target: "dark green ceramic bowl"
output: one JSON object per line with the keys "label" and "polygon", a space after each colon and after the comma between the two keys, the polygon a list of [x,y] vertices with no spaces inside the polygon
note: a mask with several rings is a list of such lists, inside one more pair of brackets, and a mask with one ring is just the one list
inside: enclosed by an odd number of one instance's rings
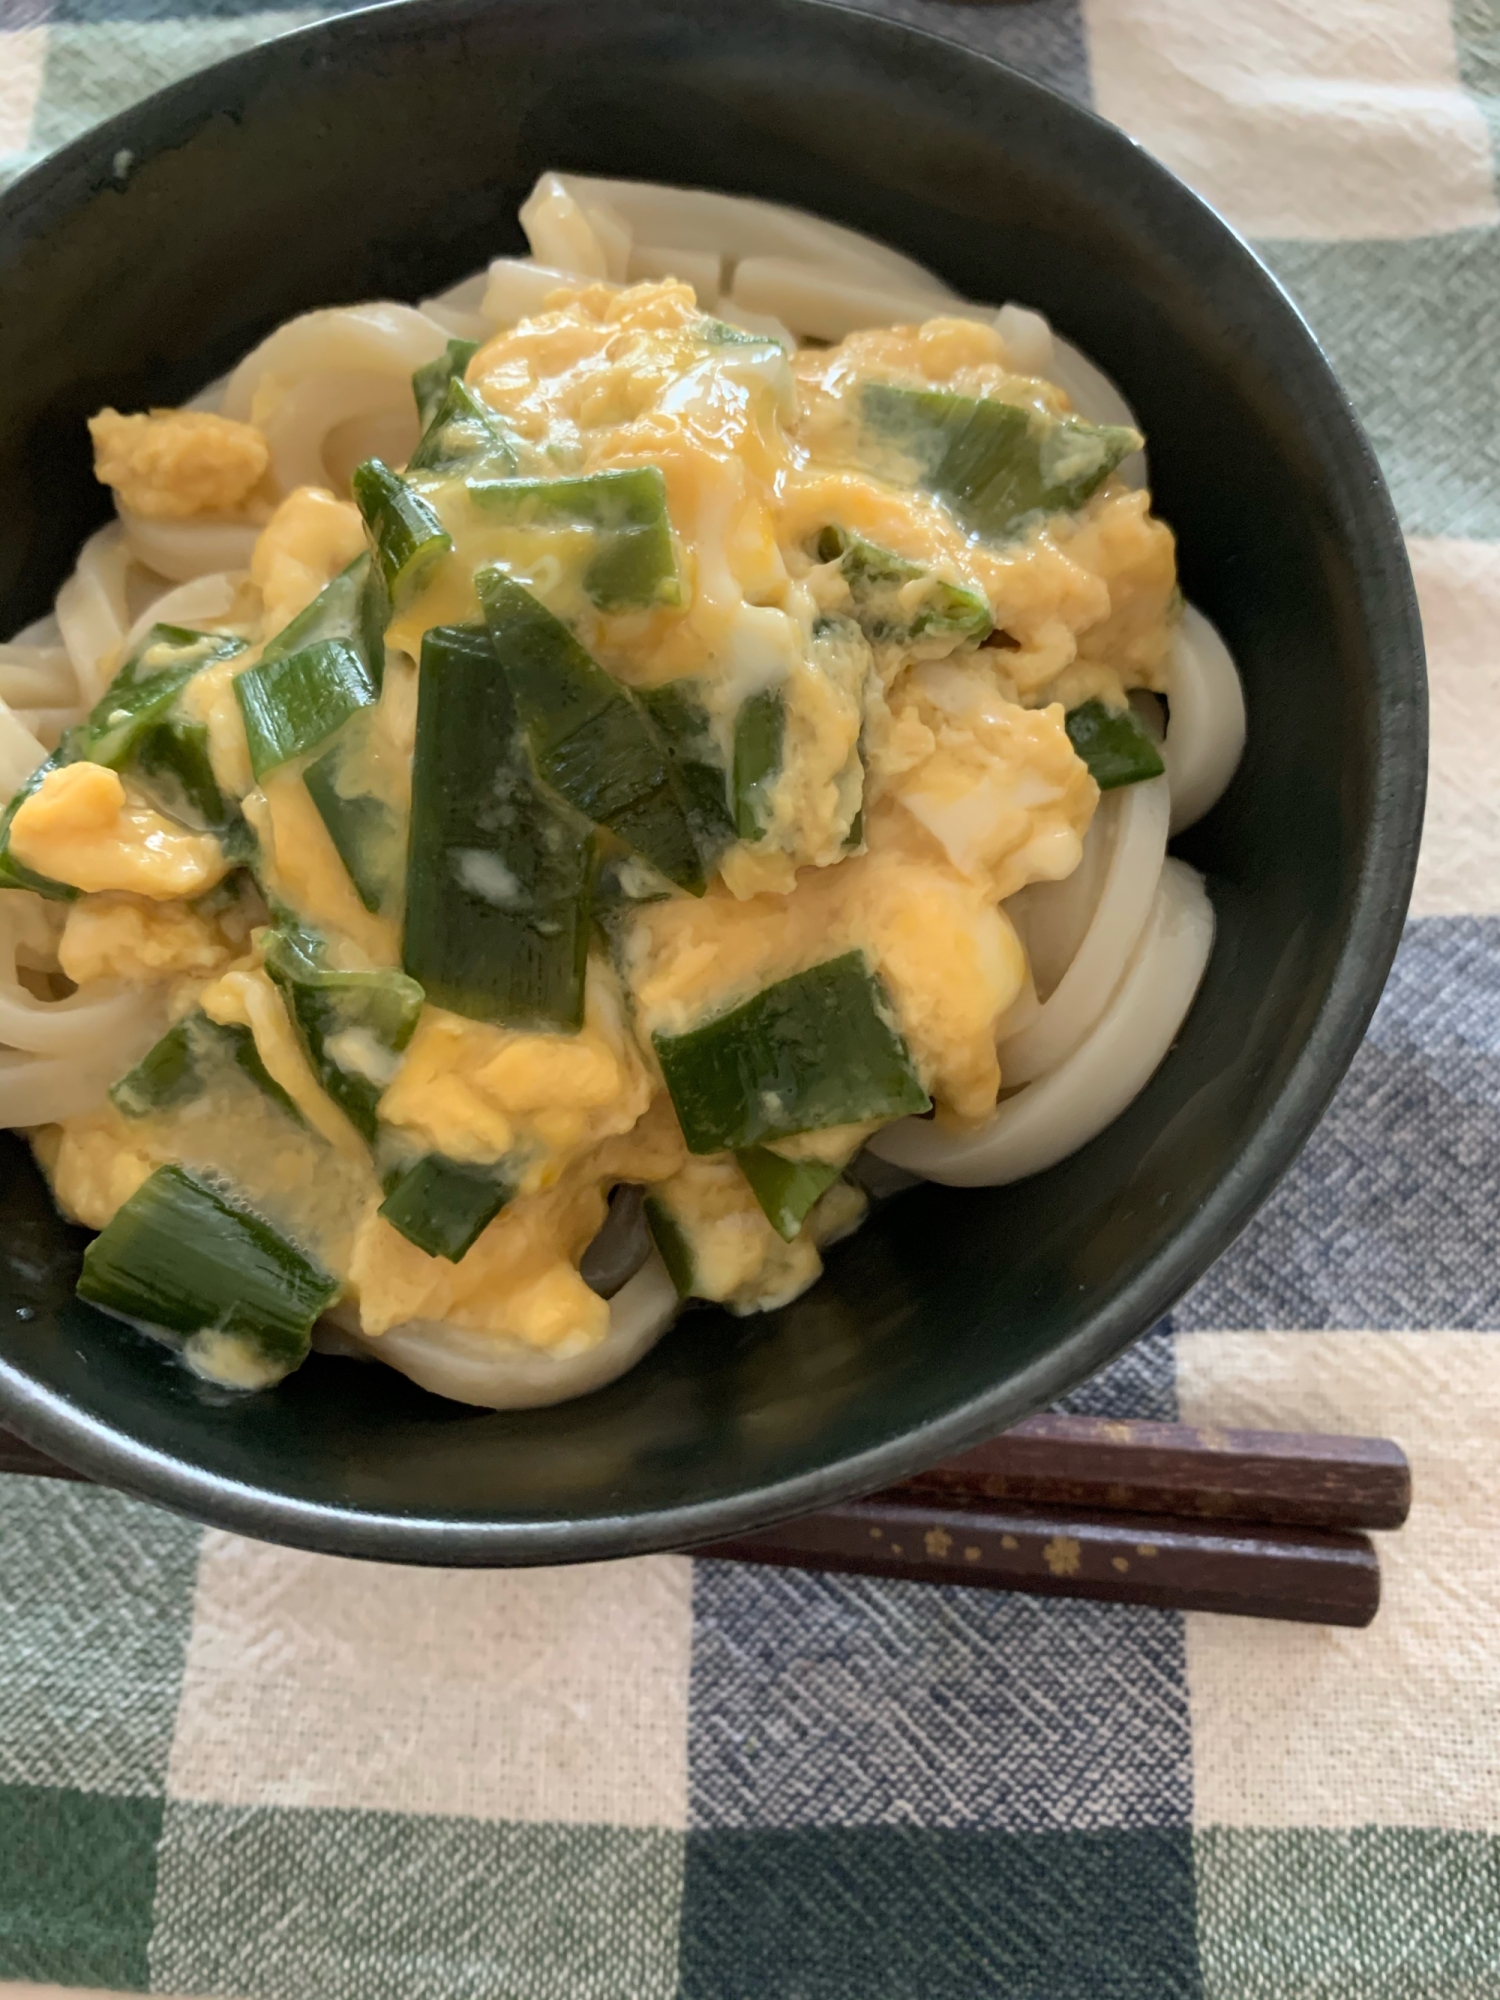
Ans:
{"label": "dark green ceramic bowl", "polygon": [[1372,455],[1312,338],[1264,268],[1207,208],[1114,129],[998,65],[912,31],[812,0],[427,0],[351,15],[296,33],[172,87],[53,157],[0,200],[0,632],[41,614],[107,502],[91,478],[83,419],[98,406],[172,403],[221,371],[280,319],[322,303],[425,295],[520,242],[515,209],[543,166],[708,186],[794,203],[888,239],[973,297],[1033,302],[1120,381],[1149,433],[1157,508],[1178,532],[1184,589],[1224,631],[1247,684],[1250,748],[1228,796],[1181,848],[1207,874],[1220,925],[1213,961],[1178,1045],[1145,1092],[1105,1134],[1050,1173],[1000,1191],[913,1190],[888,1204],[802,1300],[769,1318],[690,1314],[629,1377],[586,1400],[533,1414],[482,1414],[426,1396],[395,1373],[317,1357],[273,1393],[215,1397],[153,1342],[73,1301],[83,1233],[61,1223],[23,1145],[5,1139],[0,1214],[0,1418],[74,1467],[202,1519],[307,1547],[399,1560],[503,1564],[590,1558],[693,1544],[879,1486],[1000,1429],[1082,1381],[1155,1321],[1243,1227],[1306,1139],[1360,1039],[1397,945],[1417,846],[1425,764],[1424,680],[1418,620],[1397,526]]}

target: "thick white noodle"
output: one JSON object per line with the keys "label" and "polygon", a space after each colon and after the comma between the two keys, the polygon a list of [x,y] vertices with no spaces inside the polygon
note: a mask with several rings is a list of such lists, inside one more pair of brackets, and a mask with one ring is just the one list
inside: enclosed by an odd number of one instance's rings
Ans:
{"label": "thick white noodle", "polygon": [[158,520],[145,517],[117,503],[117,512],[128,548],[137,561],[172,582],[187,582],[209,573],[248,568],[260,529],[253,521],[231,516],[201,516],[180,520]]}
{"label": "thick white noodle", "polygon": [[993,323],[993,310],[886,284],[881,285],[809,262],[781,257],[753,257],[742,260],[736,270],[732,292],[733,303],[749,311],[773,314],[800,336],[837,342],[857,329],[916,324],[936,314]]}
{"label": "thick white noodle", "polygon": [[488,282],[488,268],[473,273],[438,294],[419,302],[418,310],[455,337],[466,339],[484,339],[491,329],[481,311]]}
{"label": "thick white noodle", "polygon": [[60,645],[38,645],[18,641],[0,645],[0,698],[13,708],[20,709],[77,705],[78,693],[76,677],[66,648]]}
{"label": "thick white noodle", "polygon": [[130,621],[126,579],[131,556],[118,523],[101,528],[82,545],[74,572],[62,586],[56,599],[55,614],[76,675],[82,706],[92,707],[110,678]]}
{"label": "thick white noodle", "polygon": [[1006,1088],[1031,1081],[1052,1071],[1078,1047],[1105,1009],[1133,955],[1152,908],[1165,855],[1171,800],[1164,776],[1124,788],[1117,806],[1113,840],[1101,891],[1091,921],[1069,965],[1030,1025],[1000,1045],[1002,1083]]}
{"label": "thick white noodle", "polygon": [[359,1350],[394,1367],[434,1393],[465,1403],[495,1409],[540,1407],[577,1397],[606,1385],[631,1368],[658,1339],[675,1316],[679,1303],[676,1289],[655,1253],[612,1299],[608,1334],[598,1346],[576,1356],[562,1357],[512,1341],[504,1342],[440,1322],[407,1322],[374,1339],[352,1338]]}
{"label": "thick white noodle", "polygon": [[1122,801],[1118,795],[1103,797],[1084,837],[1082,857],[1076,870],[1060,880],[1035,882],[1009,898],[1003,906],[1024,945],[1030,973],[1038,996],[1048,997],[1064,976],[1092,922],[1106,876]]}
{"label": "thick white noodle", "polygon": [[39,736],[23,714],[19,715],[0,699],[0,800],[8,800],[45,759],[47,751]]}
{"label": "thick white noodle", "polygon": [[285,389],[261,424],[271,449],[273,475],[283,494],[304,485],[336,486],[339,482],[328,461],[327,447],[333,433],[348,425],[380,432],[367,452],[353,446],[353,459],[390,453],[395,464],[403,464],[418,441],[419,425],[411,388],[410,373],[327,369],[310,371]]}
{"label": "thick white noodle", "polygon": [[196,629],[211,628],[230,619],[239,592],[248,581],[244,571],[230,571],[203,575],[167,591],[150,603],[135,622],[126,638],[125,647],[127,654],[138,644],[153,625],[159,623],[173,624]]}
{"label": "thick white noodle", "polygon": [[724,259],[718,252],[654,244],[634,243],[631,248],[626,274],[627,282],[634,283],[674,278],[692,286],[700,308],[706,311],[714,309],[724,289]]}
{"label": "thick white noodle", "polygon": [[1051,325],[1041,313],[1011,302],[1000,307],[994,316],[994,326],[1004,342],[1011,365],[1019,372],[1035,376],[1049,376],[1057,347]]}
{"label": "thick white noodle", "polygon": [[509,327],[544,310],[546,297],[560,287],[577,287],[578,275],[567,270],[519,258],[498,258],[489,265],[480,316],[492,327]]}
{"label": "thick white noodle", "polygon": [[563,174],[556,177],[584,207],[600,203],[612,209],[628,224],[637,243],[714,253],[734,263],[749,257],[785,257],[818,264],[886,289],[950,297],[940,280],[920,264],[872,238],[801,211],[755,199],[649,183]]}
{"label": "thick white noodle", "polygon": [[1193,1001],[1212,947],[1215,915],[1198,875],[1185,864],[1170,858],[1162,870],[1153,913],[1129,971],[1093,1032],[1062,1066],[1000,1104],[985,1125],[964,1133],[949,1132],[930,1120],[906,1119],[876,1134],[870,1148],[883,1160],[949,1186],[1002,1185],[1045,1170],[1093,1139],[1138,1095],[1167,1053]]}
{"label": "thick white noodle", "polygon": [[41,1057],[0,1049],[0,1129],[30,1129],[103,1108],[110,1082],[128,1066],[128,1061],[111,1061],[97,1068],[72,1057]]}
{"label": "thick white noodle", "polygon": [[445,331],[412,306],[379,300],[359,306],[316,310],[284,323],[236,366],[226,385],[221,409],[227,417],[249,421],[256,392],[265,382],[285,389],[308,374],[362,371],[409,380],[412,371],[446,351]]}
{"label": "thick white noodle", "polygon": [[1238,766],[1246,736],[1246,713],[1243,689],[1234,662],[1217,630],[1202,613],[1188,605],[1174,638],[1168,664],[1169,721],[1162,752],[1172,796],[1171,832],[1175,835],[1197,822],[1218,801]]}
{"label": "thick white noodle", "polygon": [[[9,889],[0,895],[0,1042],[14,1050],[78,1059],[94,1067],[109,1067],[126,1045],[135,1046],[160,1018],[162,1003],[158,991],[113,980],[95,982],[60,1000],[39,1000],[18,977],[18,956],[24,948],[32,960],[49,956],[53,938],[38,897]],[[128,1066],[128,1060],[120,1063],[115,1075]]]}

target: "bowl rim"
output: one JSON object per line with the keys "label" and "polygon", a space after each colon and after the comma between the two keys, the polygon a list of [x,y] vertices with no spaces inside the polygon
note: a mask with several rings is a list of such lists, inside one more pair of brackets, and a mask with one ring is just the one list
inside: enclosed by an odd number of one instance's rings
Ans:
{"label": "bowl rim", "polygon": [[[517,1566],[622,1557],[725,1539],[887,1486],[1012,1425],[1105,1365],[1162,1316],[1238,1236],[1302,1150],[1361,1044],[1399,945],[1416,865],[1425,797],[1427,736],[1425,658],[1416,596],[1399,523],[1372,447],[1318,340],[1281,283],[1233,227],[1161,162],[1098,113],[991,56],[954,41],[931,27],[872,13],[848,0],[771,0],[784,14],[850,16],[922,65],[948,63],[971,78],[991,76],[1109,148],[1147,213],[1167,203],[1174,229],[1196,231],[1240,264],[1242,280],[1261,293],[1262,327],[1291,347],[1300,394],[1315,404],[1325,431],[1319,454],[1348,510],[1343,523],[1372,665],[1372,793],[1362,859],[1338,956],[1322,1003],[1276,1095],[1198,1209],[1134,1277],[1111,1289],[1068,1336],[1017,1374],[930,1420],[864,1451],[731,1495],[627,1514],[545,1520],[422,1517],[295,1499],[171,1457],[81,1411],[10,1362],[0,1358],[0,1415],[7,1427],[80,1474],[208,1524],[291,1546],[354,1557],[445,1566]],[[55,210],[89,198],[143,131],[202,126],[221,102],[220,81],[248,84],[360,34],[420,17],[425,35],[448,34],[496,10],[535,11],[532,0],[384,0],[281,32],[159,89],[47,155],[0,192],[0,231],[34,235]],[[539,0],[548,11],[584,14],[587,0]],[[717,0],[732,11],[765,14],[765,0]]]}

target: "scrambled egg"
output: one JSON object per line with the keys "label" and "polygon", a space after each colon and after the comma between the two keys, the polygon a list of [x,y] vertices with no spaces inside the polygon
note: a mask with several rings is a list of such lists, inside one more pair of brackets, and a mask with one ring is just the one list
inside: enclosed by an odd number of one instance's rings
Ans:
{"label": "scrambled egg", "polygon": [[107,407],[90,420],[97,478],[115,489],[122,504],[148,519],[179,520],[202,514],[229,512],[241,506],[264,476],[271,460],[268,441],[255,427],[203,411],[161,410],[127,416]]}
{"label": "scrambled egg", "polygon": [[216,838],[189,832],[146,803],[131,798],[121,777],[112,770],[83,760],[48,772],[36,790],[18,807],[10,828],[10,850],[24,866],[56,881],[90,892],[125,891],[153,899],[192,898],[212,888],[228,872],[229,862]]}
{"label": "scrambled egg", "polygon": [[[610,675],[644,693],[689,686],[726,774],[745,704],[773,692],[780,703],[780,759],[765,781],[757,827],[730,837],[700,898],[653,878],[592,951],[579,1033],[521,1033],[426,1004],[404,1050],[369,1057],[383,1134],[411,1154],[512,1174],[512,1196],[458,1262],[426,1255],[379,1214],[382,1188],[367,1141],[323,1089],[256,942],[195,903],[229,867],[218,840],[172,824],[97,765],[56,769],[13,816],[11,850],[26,866],[87,892],[68,914],[61,963],[71,979],[178,980],[184,1007],[248,1034],[295,1122],[234,1071],[216,1103],[144,1124],[111,1111],[72,1121],[44,1149],[62,1206],[98,1228],[162,1159],[223,1160],[265,1213],[294,1218],[372,1337],[407,1321],[442,1322],[567,1356],[603,1339],[610,1313],[577,1268],[617,1182],[643,1183],[693,1232],[696,1292],[748,1312],[792,1298],[818,1275],[820,1245],[858,1221],[864,1198],[835,1181],[789,1243],[772,1227],[733,1155],[689,1156],[650,1039],[682,1033],[791,974],[857,950],[880,979],[918,1074],[945,1118],[982,1120],[1001,1089],[995,1028],[1033,989],[1007,899],[1075,869],[1099,794],[1064,727],[1068,708],[1162,686],[1177,590],[1172,539],[1142,494],[1109,477],[1077,511],[1032,520],[1010,540],[981,540],[899,463],[871,462],[859,434],[859,389],[872,381],[1001,400],[1047,417],[1067,413],[1058,387],[1011,371],[998,333],[965,319],[873,332],[797,354],[704,321],[689,287],[672,281],[619,288],[599,274],[479,349],[467,385],[518,441],[527,478],[656,467],[664,482],[679,584],[648,606],[600,609],[581,582],[592,536],[576,524],[521,528],[482,506],[458,476],[421,486],[454,550],[388,625],[384,688],[359,737],[360,786],[402,821],[409,799],[421,637],[431,626],[477,620],[476,571],[497,562],[561,618]],[[284,500],[260,536],[251,571],[262,609],[257,645],[196,675],[182,711],[204,728],[215,778],[243,811],[265,900],[323,934],[333,962],[353,970],[401,965],[401,915],[359,890],[295,760],[254,782],[233,681],[366,545],[357,511],[311,486]],[[100,475],[136,510],[168,519],[239,506],[266,473],[267,445],[258,429],[191,412],[102,413],[92,422]],[[867,632],[845,568],[818,553],[831,527],[917,567],[890,595],[890,627]],[[873,1128],[848,1126],[778,1142],[783,1159],[843,1164]],[[953,586],[989,606],[993,635],[925,625],[920,614]]]}

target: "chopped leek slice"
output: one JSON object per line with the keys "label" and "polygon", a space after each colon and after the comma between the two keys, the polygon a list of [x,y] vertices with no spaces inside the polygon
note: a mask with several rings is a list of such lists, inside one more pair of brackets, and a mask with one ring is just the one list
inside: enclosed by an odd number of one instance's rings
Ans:
{"label": "chopped leek slice", "polygon": [[77,754],[72,742],[79,732],[71,730],[60,747],[29,776],[0,813],[0,889],[25,889],[55,901],[72,901],[81,893],[76,887],[47,878],[24,866],[10,853],[10,831],[13,820],[22,803],[38,790],[46,776],[76,759]]}
{"label": "chopped leek slice", "polygon": [[497,1176],[499,1171],[457,1162],[435,1155],[426,1155],[396,1177],[378,1213],[426,1255],[456,1262],[460,1261],[514,1193],[512,1186]]}
{"label": "chopped leek slice", "polygon": [[308,1354],[312,1324],[339,1292],[339,1283],[257,1216],[231,1203],[214,1187],[174,1165],[157,1168],[86,1249],[77,1293],[85,1300],[123,1317],[186,1336],[188,1358],[221,1378],[263,1387],[295,1369]]}
{"label": "chopped leek slice", "polygon": [[713,736],[706,708],[694,693],[692,681],[678,681],[640,692],[639,698],[675,764],[686,805],[688,821],[706,873],[735,836],[736,828],[728,797],[728,776]]}
{"label": "chopped leek slice", "polygon": [[187,682],[203,667],[246,650],[243,639],[157,623],[128,658],[89,715],[77,739],[75,756],[119,770],[128,762],[143,736],[168,717]]}
{"label": "chopped leek slice", "polygon": [[397,813],[386,800],[352,787],[359,775],[362,723],[356,718],[303,773],[303,781],[364,906],[373,913],[390,913],[398,905],[405,860],[404,828]]}
{"label": "chopped leek slice", "polygon": [[968,398],[949,392],[870,383],[861,390],[860,409],[866,439],[884,463],[893,449],[914,468],[916,481],[946,502],[969,530],[999,539],[1017,534],[1034,515],[1077,509],[1141,442],[1138,432],[1124,427],[1092,425],[1074,417],[1055,417],[1005,402]]}
{"label": "chopped leek slice", "polygon": [[357,467],[352,478],[353,493],[371,539],[376,561],[393,605],[400,609],[425,585],[435,568],[452,552],[452,540],[426,498],[375,457]]}
{"label": "chopped leek slice", "polygon": [[516,442],[496,412],[491,411],[457,376],[450,381],[434,407],[423,436],[408,463],[407,474],[445,475],[459,472],[472,476],[502,477],[515,471],[519,458]]}
{"label": "chopped leek slice", "polygon": [[764,1214],[784,1240],[794,1241],[814,1204],[840,1176],[842,1168],[815,1160],[792,1162],[765,1147],[755,1146],[740,1150],[736,1159]]}
{"label": "chopped leek slice", "polygon": [[943,579],[924,566],[901,557],[845,529],[831,525],[823,529],[815,541],[818,558],[825,563],[838,561],[849,588],[856,618],[870,641],[908,643],[925,636],[953,634],[979,642],[993,630],[993,618],[984,595]]}
{"label": "chopped leek slice", "polygon": [[1161,776],[1166,768],[1157,746],[1132,708],[1112,710],[1099,700],[1091,700],[1066,713],[1066,730],[1076,752],[1085,761],[1101,792]]}
{"label": "chopped leek slice", "polygon": [[703,865],[690,827],[687,801],[672,761],[640,701],[596,664],[571,633],[523,587],[497,568],[484,568],[475,576],[476,587],[537,773],[548,787],[589,820],[608,828],[678,886],[700,895],[705,885]]}
{"label": "chopped leek slice", "polygon": [[108,1093],[122,1116],[141,1117],[172,1109],[209,1089],[214,1067],[226,1061],[233,1062],[262,1093],[299,1124],[304,1122],[291,1097],[271,1076],[259,1054],[251,1029],[241,1024],[217,1024],[196,1010],[174,1025]]}
{"label": "chopped leek slice", "polygon": [[762,689],[743,703],[735,721],[733,787],[736,831],[741,839],[754,842],[765,831],[770,819],[768,794],[781,772],[785,719],[784,697],[780,688]]}
{"label": "chopped leek slice", "polygon": [[263,661],[235,678],[234,689],[245,726],[252,769],[257,779],[324,742],[358,710],[374,703],[378,696],[361,651],[346,640],[327,639],[270,662]]}
{"label": "chopped leek slice", "polygon": [[486,513],[525,527],[578,523],[594,531],[597,548],[583,575],[583,590],[600,609],[613,610],[680,604],[681,590],[666,503],[665,482],[659,468],[650,466],[546,480],[468,481],[473,502]]}
{"label": "chopped leek slice", "polygon": [[696,1261],[689,1233],[681,1226],[666,1201],[657,1194],[648,1192],[644,1205],[646,1220],[657,1249],[680,1298],[687,1299],[693,1295],[696,1282]]}
{"label": "chopped leek slice", "polygon": [[511,688],[489,633],[479,625],[429,629],[422,644],[407,870],[402,962],[434,1003],[472,1018],[521,1027],[575,1030],[582,1025],[593,859],[592,831],[539,785],[521,737]]}
{"label": "chopped leek slice", "polygon": [[416,369],[412,376],[412,386],[419,417],[424,429],[428,428],[450,384],[455,381],[461,382],[480,342],[451,337],[442,355]]}
{"label": "chopped leek slice", "polygon": [[288,1011],[323,1089],[368,1141],[376,1139],[378,1103],[417,1024],[424,997],[422,988],[412,978],[391,969],[339,971],[326,966],[321,939],[291,927],[270,932],[264,946],[265,968],[282,992]]}
{"label": "chopped leek slice", "polygon": [[222,833],[238,815],[235,805],[222,794],[212,769],[207,726],[172,715],[142,735],[134,753],[133,770],[165,812],[183,823]]}
{"label": "chopped leek slice", "polygon": [[927,1111],[931,1106],[881,984],[861,952],[855,951],[780,981],[735,1008],[678,1036],[654,1035],[655,1049],[689,1149],[695,1153],[741,1150],[781,1136]]}

